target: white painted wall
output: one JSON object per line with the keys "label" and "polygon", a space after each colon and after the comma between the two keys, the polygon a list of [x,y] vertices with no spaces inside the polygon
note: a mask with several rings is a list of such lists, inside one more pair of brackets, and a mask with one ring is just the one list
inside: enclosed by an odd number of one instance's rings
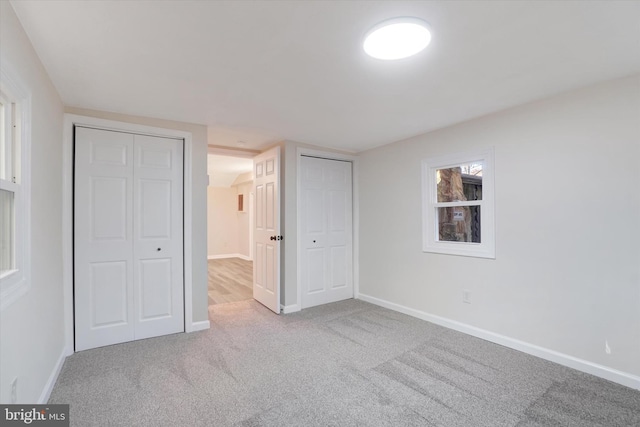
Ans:
{"label": "white painted wall", "polygon": [[243,196],[244,212],[236,212],[237,223],[238,227],[238,253],[246,257],[250,257],[250,200],[253,183],[252,181],[247,181],[234,186],[236,190],[236,202],[238,195],[242,194]]}
{"label": "white painted wall", "polygon": [[[640,76],[636,75],[554,97],[361,153],[360,158],[360,293],[485,330],[636,376],[640,376],[640,114]],[[425,253],[421,252],[421,162],[423,158],[495,146],[496,182],[496,260]],[[462,304],[463,288],[472,291],[472,304]],[[612,354],[604,352],[607,340]]]}
{"label": "white painted wall", "polygon": [[[208,187],[208,209],[207,213],[208,229],[208,258],[239,256],[249,259],[250,255],[250,196],[253,184],[252,171],[236,174],[230,181],[230,186],[213,185]],[[238,211],[238,197],[241,193],[243,196],[244,212]],[[220,174],[218,170],[212,169],[210,164],[209,174]]]}
{"label": "white painted wall", "polygon": [[236,254],[239,253],[239,239],[237,203],[237,191],[235,187],[208,187],[208,212],[207,216],[208,226],[208,256],[212,257]]}
{"label": "white painted wall", "polygon": [[59,368],[64,359],[64,326],[62,264],[62,138],[63,108],[60,98],[22,28],[9,2],[1,1],[0,6],[0,63],[21,83],[31,92],[31,120],[32,124],[31,141],[31,288],[29,292],[0,313],[0,403],[10,403],[10,381],[18,377],[18,403],[36,403],[47,399]]}
{"label": "white painted wall", "polygon": [[208,305],[207,288],[208,284],[207,267],[207,134],[206,126],[181,122],[136,116],[77,108],[65,107],[65,112],[73,114],[142,125],[190,132],[192,136],[193,147],[192,154],[192,175],[184,179],[191,179],[193,191],[192,200],[192,217],[184,219],[191,222],[192,230],[192,304],[193,322],[208,322]]}

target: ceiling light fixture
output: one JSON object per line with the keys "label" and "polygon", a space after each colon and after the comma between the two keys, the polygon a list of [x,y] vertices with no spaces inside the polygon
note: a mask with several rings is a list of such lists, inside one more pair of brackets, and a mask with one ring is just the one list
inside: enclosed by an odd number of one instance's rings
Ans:
{"label": "ceiling light fixture", "polygon": [[425,49],[431,40],[431,35],[428,24],[421,19],[412,17],[400,17],[383,21],[375,26],[366,33],[363,46],[366,53],[374,58],[386,60],[393,60],[405,58],[416,54]]}

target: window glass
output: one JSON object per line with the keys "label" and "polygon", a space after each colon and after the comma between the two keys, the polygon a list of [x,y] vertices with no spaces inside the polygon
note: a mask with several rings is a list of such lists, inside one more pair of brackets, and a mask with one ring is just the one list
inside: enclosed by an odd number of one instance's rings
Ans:
{"label": "window glass", "polygon": [[0,275],[14,269],[14,246],[13,242],[14,238],[14,193],[10,191],[0,190]]}
{"label": "window glass", "polygon": [[481,206],[444,207],[437,208],[439,241],[481,243],[481,223],[480,218]]}
{"label": "window glass", "polygon": [[477,163],[471,163],[449,168],[436,170],[437,198],[437,203],[476,200],[482,200],[482,180],[483,164],[479,162]]}
{"label": "window glass", "polygon": [[0,92],[0,179],[4,180],[8,180],[9,171],[8,168],[10,161],[11,152],[7,144],[10,140],[9,127],[10,121],[6,116],[10,109],[10,104],[7,103],[5,95]]}

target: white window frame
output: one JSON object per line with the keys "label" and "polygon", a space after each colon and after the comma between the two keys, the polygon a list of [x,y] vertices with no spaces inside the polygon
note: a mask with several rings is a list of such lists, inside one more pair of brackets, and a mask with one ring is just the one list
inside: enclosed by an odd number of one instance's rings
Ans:
{"label": "white window frame", "polygon": [[14,121],[17,126],[13,129],[9,123],[9,132],[15,134],[15,144],[3,155],[4,165],[11,173],[11,179],[0,179],[0,188],[14,193],[14,234],[13,238],[14,250],[14,268],[0,275],[0,311],[4,311],[8,307],[29,291],[31,285],[30,276],[31,267],[30,256],[30,243],[31,239],[30,230],[30,176],[31,118],[31,96],[24,86],[9,74],[5,68],[0,68],[0,89],[4,102],[16,104]]}
{"label": "white window frame", "polygon": [[[423,252],[495,259],[495,245],[494,154],[493,148],[429,158],[422,161],[422,195],[423,217]],[[436,171],[466,164],[483,163],[482,182],[482,200],[443,203],[437,201],[437,192]],[[440,241],[439,239],[437,209],[441,207],[458,206],[475,206],[480,206],[481,243]]]}

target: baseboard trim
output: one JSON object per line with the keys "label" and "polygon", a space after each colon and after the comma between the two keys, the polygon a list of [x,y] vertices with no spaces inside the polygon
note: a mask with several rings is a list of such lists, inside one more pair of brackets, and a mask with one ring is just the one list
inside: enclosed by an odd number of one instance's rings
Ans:
{"label": "baseboard trim", "polygon": [[238,258],[249,261],[253,260],[249,257],[245,255],[237,253],[233,253],[235,254],[226,254],[212,255],[208,255],[207,259],[210,260],[219,259]]}
{"label": "baseboard trim", "polygon": [[288,314],[300,311],[302,310],[298,304],[293,304],[291,305],[286,305],[288,306],[282,305],[281,304],[281,309],[283,314]]}
{"label": "baseboard trim", "polygon": [[68,348],[64,347],[43,389],[38,401],[38,404],[46,404],[48,401],[65,361],[67,356],[67,349]]}
{"label": "baseboard trim", "polygon": [[210,329],[210,322],[211,321],[208,320],[204,321],[192,322],[191,326],[191,330],[188,332],[193,332]]}
{"label": "baseboard trim", "polygon": [[640,390],[640,377],[632,374],[621,371],[562,353],[512,338],[456,321],[411,308],[385,300],[360,293],[358,299],[442,326],[507,347],[587,373],[603,378],[634,389]]}

